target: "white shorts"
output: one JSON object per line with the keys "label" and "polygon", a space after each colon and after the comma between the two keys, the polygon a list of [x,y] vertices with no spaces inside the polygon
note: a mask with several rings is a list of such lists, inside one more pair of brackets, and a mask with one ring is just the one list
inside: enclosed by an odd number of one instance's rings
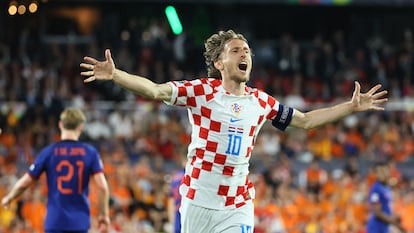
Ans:
{"label": "white shorts", "polygon": [[251,202],[239,208],[228,210],[215,210],[193,205],[183,198],[180,209],[181,217],[181,233],[253,233],[254,223],[254,204]]}

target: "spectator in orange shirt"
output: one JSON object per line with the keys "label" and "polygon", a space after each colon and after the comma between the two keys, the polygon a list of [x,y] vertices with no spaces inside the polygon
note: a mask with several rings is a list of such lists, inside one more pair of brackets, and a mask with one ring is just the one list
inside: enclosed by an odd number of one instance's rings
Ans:
{"label": "spectator in orange shirt", "polygon": [[320,167],[318,159],[314,158],[311,162],[306,170],[304,170],[304,174],[302,175],[304,179],[303,181],[307,190],[308,194],[319,196],[319,194],[323,184],[325,183],[327,178],[327,174],[325,170],[324,169]]}
{"label": "spectator in orange shirt", "polygon": [[44,227],[43,221],[46,215],[46,209],[42,199],[41,192],[41,188],[40,186],[35,188],[31,194],[32,194],[29,199],[23,202],[21,209],[21,213],[22,217],[28,221],[33,229],[36,229],[37,232],[42,232],[43,230],[43,225]]}

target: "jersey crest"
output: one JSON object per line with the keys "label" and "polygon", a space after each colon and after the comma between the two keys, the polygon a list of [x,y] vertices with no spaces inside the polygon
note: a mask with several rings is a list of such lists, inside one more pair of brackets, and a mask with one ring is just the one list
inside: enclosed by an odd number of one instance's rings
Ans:
{"label": "jersey crest", "polygon": [[231,109],[234,115],[237,116],[239,115],[242,109],[242,106],[237,103],[233,103],[231,106]]}

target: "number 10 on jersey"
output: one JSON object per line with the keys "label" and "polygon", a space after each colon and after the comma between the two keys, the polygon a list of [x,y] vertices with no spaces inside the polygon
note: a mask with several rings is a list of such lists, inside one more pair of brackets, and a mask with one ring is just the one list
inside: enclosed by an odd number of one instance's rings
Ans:
{"label": "number 10 on jersey", "polygon": [[235,156],[239,156],[240,152],[241,144],[242,140],[242,136],[238,135],[230,134],[228,134],[228,142],[227,149],[225,153],[228,155]]}

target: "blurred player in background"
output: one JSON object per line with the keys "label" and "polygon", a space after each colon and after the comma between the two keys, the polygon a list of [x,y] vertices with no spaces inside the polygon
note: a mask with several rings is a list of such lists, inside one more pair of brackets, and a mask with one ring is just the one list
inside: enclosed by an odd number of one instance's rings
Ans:
{"label": "blurred player in background", "polygon": [[390,233],[390,226],[394,226],[402,233],[406,232],[404,228],[401,225],[399,216],[393,215],[392,210],[392,191],[388,183],[391,177],[390,167],[388,163],[384,162],[379,162],[375,164],[374,169],[376,180],[370,189],[369,196],[370,211],[370,215],[367,224],[367,233]]}
{"label": "blurred player in background", "polygon": [[181,215],[179,209],[181,205],[181,195],[179,191],[179,189],[183,181],[184,176],[185,174],[186,156],[182,156],[180,165],[182,168],[176,171],[173,176],[171,181],[169,194],[168,201],[168,218],[170,225],[171,223],[173,233],[180,233],[181,231]]}
{"label": "blurred player in background", "polygon": [[181,205],[181,196],[179,192],[179,188],[182,182],[185,173],[184,166],[183,168],[175,172],[172,178],[172,180],[170,186],[169,196],[168,203],[168,218],[171,225],[173,229],[172,233],[180,233],[181,231],[181,225],[180,218],[181,220],[179,209]]}
{"label": "blurred player in background", "polygon": [[59,127],[61,132],[61,140],[46,147],[40,152],[26,174],[19,179],[12,188],[11,191],[2,198],[2,206],[7,207],[11,201],[17,198],[31,185],[37,181],[43,172],[46,172],[48,193],[47,212],[44,227],[46,233],[63,233],[67,232],[76,233],[87,233],[90,227],[90,206],[88,197],[90,177],[93,177],[98,187],[99,205],[99,225],[100,232],[108,232],[110,223],[109,214],[109,190],[107,182],[103,172],[103,165],[98,152],[95,148],[78,140],[83,129],[86,119],[84,115],[80,110],[72,108],[67,108],[60,115]]}
{"label": "blurred player in background", "polygon": [[351,100],[328,108],[324,108],[304,113],[280,103],[275,98],[260,90],[247,86],[252,68],[252,54],[246,38],[242,35],[230,30],[214,34],[206,40],[204,54],[208,72],[208,78],[201,78],[192,80],[174,81],[158,84],[145,77],[133,75],[116,68],[109,49],[105,51],[105,62],[91,57],[84,57],[85,62],[79,65],[87,70],[80,73],[87,78],[83,82],[91,82],[97,80],[111,80],[116,84],[140,96],[150,99],[162,101],[171,105],[187,107],[192,128],[192,136],[187,155],[188,159],[185,170],[185,175],[180,190],[182,200],[180,209],[182,233],[224,232],[229,233],[254,233],[254,211],[253,200],[255,196],[253,184],[248,178],[250,157],[259,131],[267,120],[271,121],[273,126],[283,131],[288,126],[310,129],[338,120],[352,113],[370,110],[384,110],[377,105],[386,102],[386,91],[379,91],[382,85],[376,85],[365,93],[361,93],[359,83],[355,81],[355,89]]}

